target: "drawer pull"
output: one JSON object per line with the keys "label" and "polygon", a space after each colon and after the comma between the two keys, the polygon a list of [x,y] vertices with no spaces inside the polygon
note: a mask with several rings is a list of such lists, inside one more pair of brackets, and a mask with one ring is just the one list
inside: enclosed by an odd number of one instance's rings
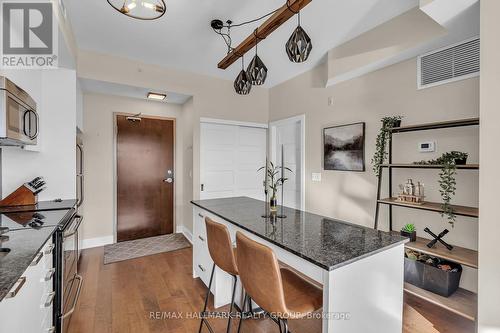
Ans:
{"label": "drawer pull", "polygon": [[53,291],[49,293],[48,294],[46,300],[44,304],[44,307],[47,308],[51,306],[52,306],[55,296],[55,292]]}
{"label": "drawer pull", "polygon": [[52,268],[48,270],[46,275],[44,279],[44,281],[50,281],[53,277],[55,273],[55,268]]}
{"label": "drawer pull", "polygon": [[203,219],[205,217],[200,213],[198,213],[198,216]]}
{"label": "drawer pull", "polygon": [[47,255],[52,254],[54,247],[55,249],[55,244],[51,244],[45,251],[44,254]]}
{"label": "drawer pull", "polygon": [[203,266],[199,264],[198,266],[202,272],[205,272],[206,271],[204,267]]}
{"label": "drawer pull", "polygon": [[19,292],[25,283],[26,281],[26,277],[22,276],[17,281],[15,287],[4,297],[7,298],[12,298],[16,296]]}
{"label": "drawer pull", "polygon": [[203,236],[198,236],[199,239],[203,242],[205,242],[205,238],[201,237]]}
{"label": "drawer pull", "polygon": [[30,266],[34,266],[38,265],[38,264],[42,258],[43,256],[43,252],[39,252],[35,257],[33,261],[30,265]]}

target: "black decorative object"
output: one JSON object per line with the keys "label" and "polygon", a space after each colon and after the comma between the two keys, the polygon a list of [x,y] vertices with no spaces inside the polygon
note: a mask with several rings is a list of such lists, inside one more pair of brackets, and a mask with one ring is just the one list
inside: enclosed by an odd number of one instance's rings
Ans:
{"label": "black decorative object", "polygon": [[443,230],[439,235],[435,235],[430,229],[426,227],[424,230],[427,233],[431,235],[434,239],[427,244],[427,247],[432,248],[438,241],[442,244],[449,250],[453,250],[453,246],[447,243],[442,239],[445,235],[449,233],[449,230],[447,229]]}
{"label": "black decorative object", "polygon": [[158,19],[164,15],[166,11],[166,5],[164,0],[149,0],[145,1],[129,0],[107,0],[110,6],[112,6],[114,9],[122,14],[132,18],[143,20],[153,20]]}
{"label": "black decorative object", "polygon": [[[305,62],[308,58],[312,50],[312,42],[310,38],[304,30],[300,25],[294,30],[294,31],[285,45],[285,49],[287,54],[290,61],[296,63],[300,63]],[[300,13],[299,16],[300,19]]]}
{"label": "black decorative object", "polygon": [[242,56],[242,69],[238,75],[234,83],[234,87],[237,94],[243,95],[247,95],[250,93],[252,86],[247,74],[244,69],[244,60]]}
{"label": "black decorative object", "polygon": [[[255,49],[256,53],[254,57],[251,61],[247,69],[247,74],[249,78],[252,85],[260,85],[264,84],[267,77],[268,70],[264,63],[258,55],[258,43],[256,43]],[[255,36],[257,41],[258,37],[257,30],[255,30]]]}
{"label": "black decorative object", "polygon": [[324,130],[324,157],[323,161],[325,170],[356,171],[365,171],[364,147],[365,143],[365,123],[357,123],[352,124],[326,128]]}

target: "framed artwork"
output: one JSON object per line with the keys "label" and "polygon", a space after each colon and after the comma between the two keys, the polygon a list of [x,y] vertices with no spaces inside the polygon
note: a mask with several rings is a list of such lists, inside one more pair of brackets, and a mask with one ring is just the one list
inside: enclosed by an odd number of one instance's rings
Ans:
{"label": "framed artwork", "polygon": [[365,144],[365,123],[363,122],[345,125],[324,128],[324,139],[323,137],[324,153],[324,170],[357,171],[361,172],[365,171],[365,160],[364,156]]}

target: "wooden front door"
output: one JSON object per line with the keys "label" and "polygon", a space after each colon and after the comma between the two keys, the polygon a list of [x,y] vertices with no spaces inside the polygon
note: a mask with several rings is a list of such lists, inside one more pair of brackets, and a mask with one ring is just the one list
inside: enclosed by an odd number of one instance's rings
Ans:
{"label": "wooden front door", "polygon": [[117,115],[117,241],[123,241],[173,233],[174,199],[174,174],[174,120],[145,118],[140,121],[127,120],[127,116]]}

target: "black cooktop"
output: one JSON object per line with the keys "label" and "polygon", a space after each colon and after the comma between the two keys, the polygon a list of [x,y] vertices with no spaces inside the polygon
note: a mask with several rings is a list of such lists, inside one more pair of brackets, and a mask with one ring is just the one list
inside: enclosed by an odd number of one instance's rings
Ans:
{"label": "black cooktop", "polygon": [[56,226],[65,219],[66,214],[68,214],[68,210],[56,210],[54,211],[40,211],[36,212],[32,211],[27,212],[5,213],[0,214],[0,230],[3,234],[9,231],[36,229],[52,226]]}
{"label": "black cooktop", "polygon": [[0,207],[0,213],[26,212],[31,211],[42,211],[63,210],[67,210],[76,207],[76,199],[68,199],[70,200],[46,201],[41,201],[34,205],[15,206],[5,207]]}

